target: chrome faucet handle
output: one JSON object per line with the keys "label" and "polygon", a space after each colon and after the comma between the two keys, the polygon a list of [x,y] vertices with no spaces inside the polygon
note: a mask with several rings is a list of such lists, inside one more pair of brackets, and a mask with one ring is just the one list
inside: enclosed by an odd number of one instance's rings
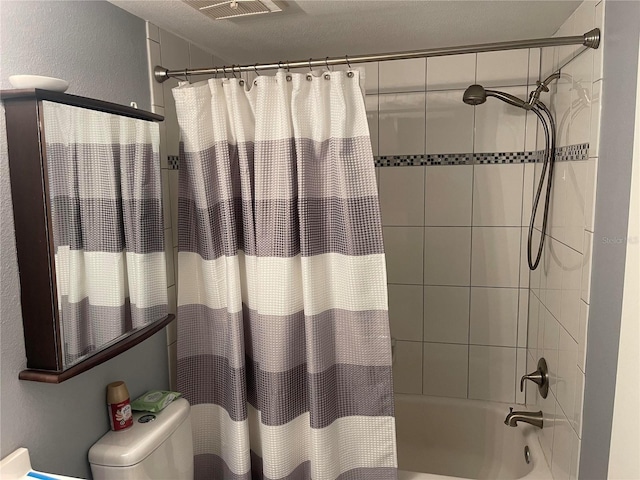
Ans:
{"label": "chrome faucet handle", "polygon": [[538,385],[538,389],[542,398],[546,398],[548,394],[549,385],[548,370],[545,358],[540,358],[537,365],[538,369],[536,371],[526,375],[522,376],[520,382],[520,391],[523,392],[524,390],[524,383],[527,379],[531,381]]}

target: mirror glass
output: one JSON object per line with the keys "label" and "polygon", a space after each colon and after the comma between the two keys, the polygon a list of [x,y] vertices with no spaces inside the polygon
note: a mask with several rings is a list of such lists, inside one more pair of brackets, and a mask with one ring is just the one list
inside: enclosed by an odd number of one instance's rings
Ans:
{"label": "mirror glass", "polygon": [[55,253],[55,277],[62,344],[63,365],[65,369],[109,346],[135,331],[167,316],[167,294],[160,164],[159,155],[159,127],[156,123],[43,100],[44,136],[48,177],[49,227],[52,231],[53,243],[50,247]]}

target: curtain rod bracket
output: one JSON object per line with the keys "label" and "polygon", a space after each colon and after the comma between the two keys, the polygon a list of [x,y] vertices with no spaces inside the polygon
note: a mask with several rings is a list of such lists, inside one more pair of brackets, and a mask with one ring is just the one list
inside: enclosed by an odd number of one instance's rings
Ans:
{"label": "curtain rod bracket", "polygon": [[154,71],[154,76],[155,80],[159,83],[163,83],[171,77],[168,74],[169,70],[168,69],[161,66],[155,66]]}

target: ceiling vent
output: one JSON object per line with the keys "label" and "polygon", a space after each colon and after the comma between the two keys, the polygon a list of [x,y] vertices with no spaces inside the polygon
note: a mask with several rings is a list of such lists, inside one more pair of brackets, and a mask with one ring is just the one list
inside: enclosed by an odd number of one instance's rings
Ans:
{"label": "ceiling vent", "polygon": [[282,11],[272,0],[229,0],[225,1],[215,0],[183,0],[183,2],[196,9],[206,16],[217,20],[275,12]]}

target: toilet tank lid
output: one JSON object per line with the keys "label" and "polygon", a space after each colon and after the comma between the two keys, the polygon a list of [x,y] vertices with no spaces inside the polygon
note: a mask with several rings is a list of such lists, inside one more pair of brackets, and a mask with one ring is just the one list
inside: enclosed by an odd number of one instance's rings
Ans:
{"label": "toilet tank lid", "polygon": [[[184,421],[189,419],[190,405],[186,399],[181,398],[174,401],[159,413],[139,412],[134,413],[134,425],[128,429],[121,431],[110,431],[103,436],[90,448],[88,456],[90,463],[96,465],[119,467],[125,467],[135,465],[141,462],[173,434]],[[155,419],[146,423],[142,423],[137,420],[146,415],[155,415]]]}

